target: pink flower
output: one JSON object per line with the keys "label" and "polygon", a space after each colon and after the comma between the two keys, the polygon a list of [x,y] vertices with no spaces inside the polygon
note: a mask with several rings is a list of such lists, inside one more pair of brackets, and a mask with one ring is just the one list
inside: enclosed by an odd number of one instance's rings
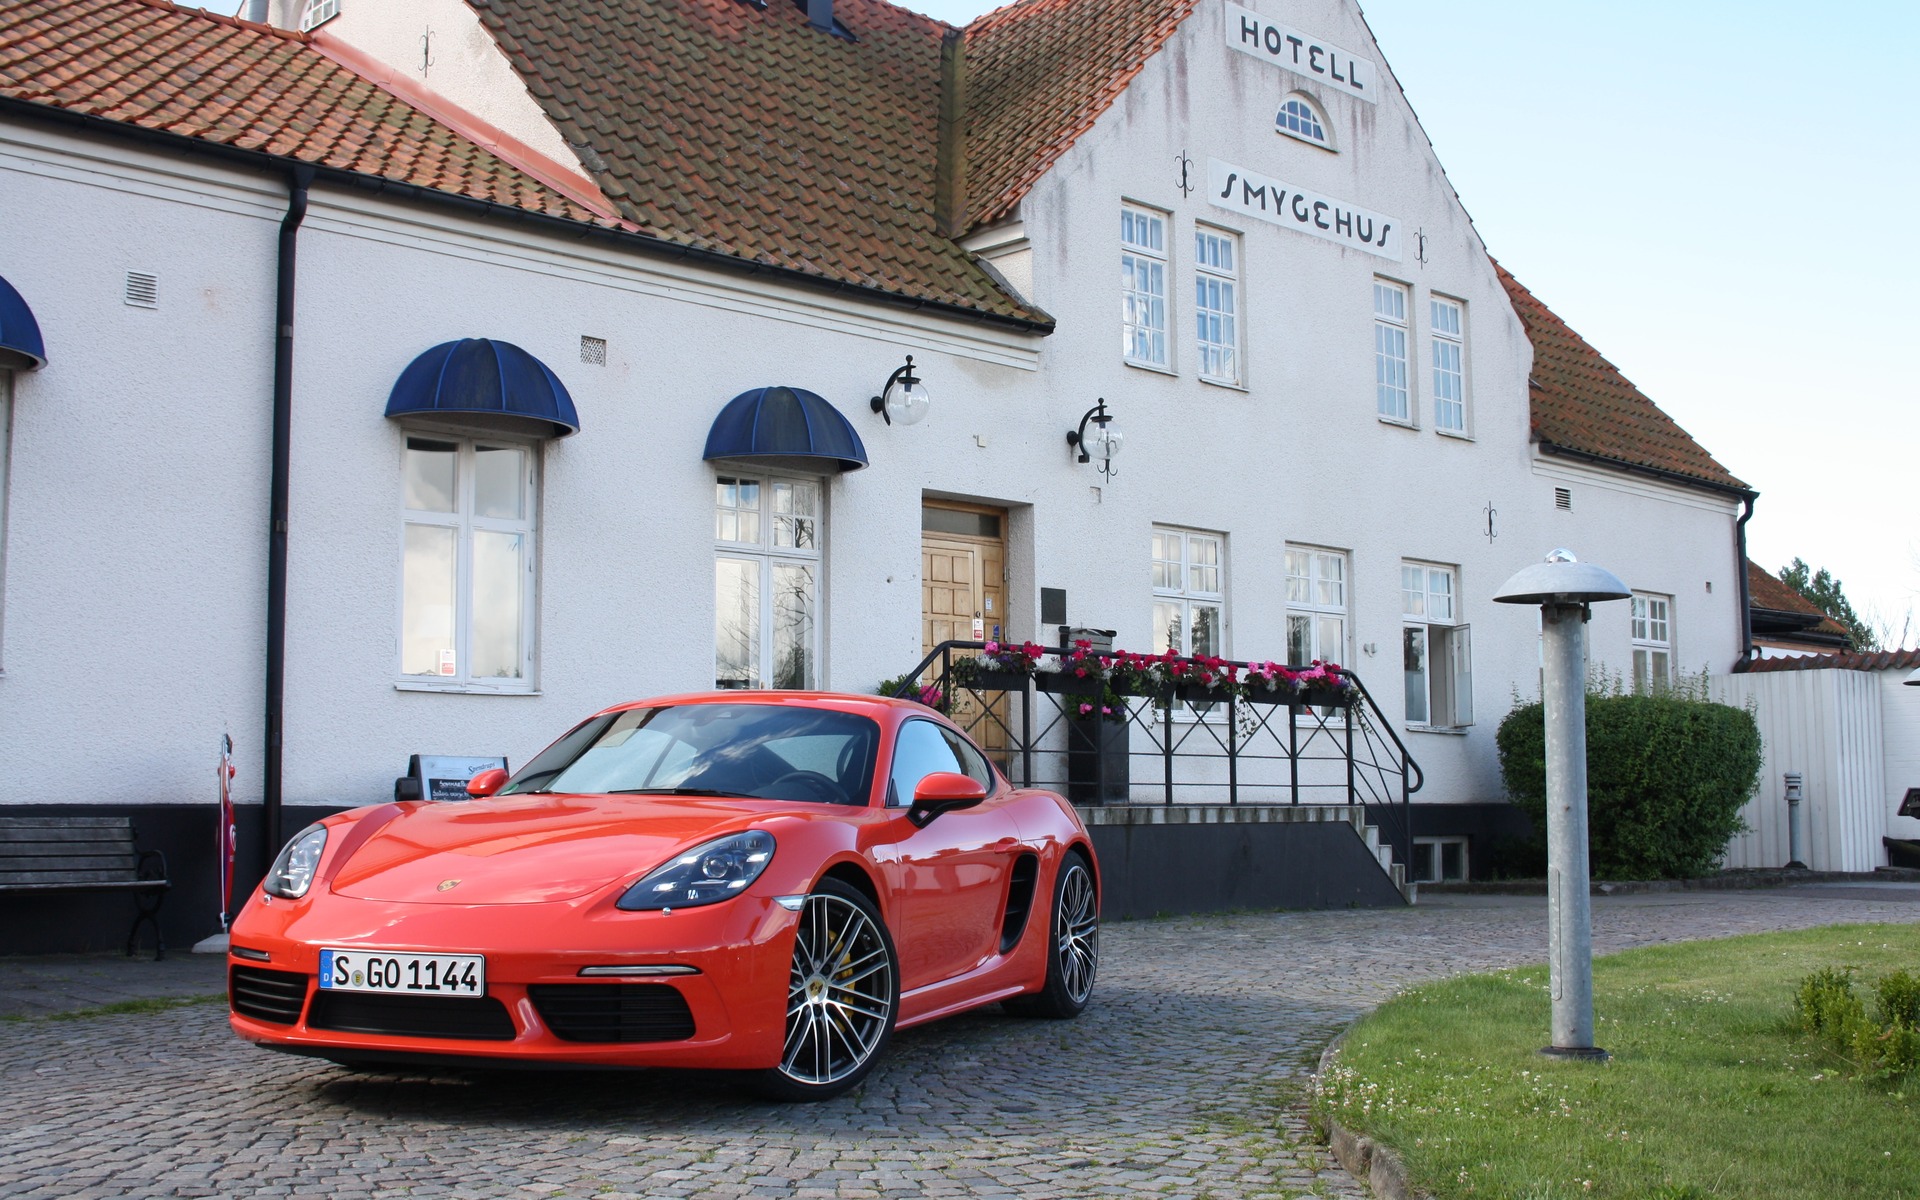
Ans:
{"label": "pink flower", "polygon": [[1084,716],[1090,713],[1093,706],[1089,703],[1084,702],[1079,705],[1079,713]]}
{"label": "pink flower", "polygon": [[1108,716],[1112,715],[1113,709],[1109,706],[1103,704],[1101,711],[1103,716]]}

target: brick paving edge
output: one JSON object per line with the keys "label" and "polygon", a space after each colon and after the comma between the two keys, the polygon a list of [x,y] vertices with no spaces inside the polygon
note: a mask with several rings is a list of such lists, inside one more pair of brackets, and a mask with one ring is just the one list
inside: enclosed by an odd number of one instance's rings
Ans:
{"label": "brick paving edge", "polygon": [[1366,1184],[1378,1200],[1431,1200],[1429,1193],[1415,1188],[1411,1183],[1404,1163],[1394,1149],[1343,1126],[1322,1109],[1317,1098],[1318,1078],[1325,1074],[1351,1029],[1351,1024],[1326,1047],[1321,1056],[1315,1078],[1315,1097],[1309,1104],[1309,1118],[1312,1126],[1328,1144],[1335,1158],[1350,1175]]}
{"label": "brick paving edge", "polygon": [[[1845,872],[1802,870],[1782,868],[1730,871],[1717,875],[1685,880],[1605,881],[1590,884],[1592,895],[1619,895],[1692,891],[1747,890],[1814,883],[1920,882],[1920,870],[1887,867],[1868,872]],[[1434,895],[1546,895],[1546,884],[1543,879],[1529,880],[1440,883],[1424,882],[1419,885],[1424,892]]]}

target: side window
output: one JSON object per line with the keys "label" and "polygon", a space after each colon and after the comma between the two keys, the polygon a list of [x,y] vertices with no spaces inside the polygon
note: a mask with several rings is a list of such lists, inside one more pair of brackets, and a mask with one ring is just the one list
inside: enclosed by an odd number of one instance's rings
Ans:
{"label": "side window", "polygon": [[938,728],[959,762],[959,771],[980,783],[991,792],[997,784],[992,770],[981,753],[961,735],[943,727]]}
{"label": "side window", "polygon": [[911,805],[919,781],[929,773],[963,771],[962,767],[942,728],[930,721],[912,720],[902,724],[895,741],[892,771],[889,778],[888,804],[894,806]]}

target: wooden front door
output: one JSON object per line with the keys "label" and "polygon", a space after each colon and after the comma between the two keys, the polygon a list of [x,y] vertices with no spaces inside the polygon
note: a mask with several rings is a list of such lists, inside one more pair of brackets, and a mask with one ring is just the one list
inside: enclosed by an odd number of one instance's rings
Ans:
{"label": "wooden front door", "polygon": [[[942,501],[927,501],[923,508],[923,655],[944,641],[1004,641],[1006,634],[1005,540],[1006,510]],[[992,705],[992,718],[969,692],[956,695],[951,717],[988,751],[1005,748],[1004,723],[1008,707],[1003,696]]]}

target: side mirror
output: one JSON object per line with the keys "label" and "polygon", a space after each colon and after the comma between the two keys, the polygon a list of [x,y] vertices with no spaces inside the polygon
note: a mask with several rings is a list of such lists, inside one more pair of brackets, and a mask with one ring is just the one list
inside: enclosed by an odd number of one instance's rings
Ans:
{"label": "side mirror", "polygon": [[483,798],[496,794],[509,778],[509,773],[504,769],[495,767],[476,773],[469,781],[466,788],[468,796],[476,798]]}
{"label": "side mirror", "polygon": [[933,772],[923,777],[916,788],[913,803],[907,814],[909,821],[917,828],[924,828],[942,813],[977,806],[986,799],[988,792],[984,785],[968,776],[954,772]]}

